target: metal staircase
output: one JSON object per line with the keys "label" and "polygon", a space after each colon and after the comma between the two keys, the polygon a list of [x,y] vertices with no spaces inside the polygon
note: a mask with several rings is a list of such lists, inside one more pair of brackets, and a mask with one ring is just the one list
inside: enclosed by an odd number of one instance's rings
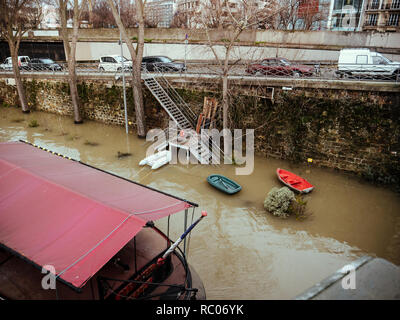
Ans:
{"label": "metal staircase", "polygon": [[214,148],[209,148],[210,137],[205,134],[205,141],[201,140],[201,135],[196,133],[195,128],[197,121],[197,117],[191,109],[189,105],[185,102],[177,92],[170,84],[160,71],[156,69],[154,73],[149,73],[144,67],[142,70],[142,78],[146,86],[170,117],[176,124],[179,129],[184,131],[190,137],[187,145],[191,154],[202,164],[211,164],[213,155],[219,159],[221,150],[211,139],[211,143]]}
{"label": "metal staircase", "polygon": [[147,77],[143,80],[146,86],[153,95],[168,114],[174,121],[177,125],[179,129],[192,129],[193,127],[192,123],[189,121],[185,115],[156,79],[153,77]]}

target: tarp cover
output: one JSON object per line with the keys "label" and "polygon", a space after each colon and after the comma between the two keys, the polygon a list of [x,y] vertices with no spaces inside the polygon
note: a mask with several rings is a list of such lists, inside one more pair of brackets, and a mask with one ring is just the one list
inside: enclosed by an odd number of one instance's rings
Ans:
{"label": "tarp cover", "polygon": [[49,265],[54,267],[58,277],[74,287],[80,288],[131,239],[138,233],[148,220],[155,220],[183,210],[191,206],[185,201],[131,182],[71,160],[44,151],[22,142],[0,143],[0,243],[40,267]]}

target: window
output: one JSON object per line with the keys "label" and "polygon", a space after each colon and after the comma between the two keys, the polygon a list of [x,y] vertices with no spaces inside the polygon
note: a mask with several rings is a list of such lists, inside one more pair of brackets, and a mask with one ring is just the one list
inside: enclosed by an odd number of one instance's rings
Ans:
{"label": "window", "polygon": [[53,60],[49,59],[41,59],[41,62],[47,64],[52,64],[55,62]]}
{"label": "window", "polygon": [[286,66],[290,65],[290,62],[288,60],[284,59],[280,59],[279,61],[280,65],[285,65]]}
{"label": "window", "polygon": [[379,14],[370,14],[369,16],[368,14],[367,21],[366,25],[371,26],[375,26],[377,25],[378,15]]}
{"label": "window", "polygon": [[377,0],[372,0],[370,9],[379,9],[379,2],[381,1]]}
{"label": "window", "polygon": [[367,64],[368,62],[368,56],[366,55],[357,55],[356,58],[356,63],[359,64]]}
{"label": "window", "polygon": [[124,62],[128,61],[125,57],[117,56],[114,58],[110,58],[114,61],[111,62],[121,62],[123,60]]}
{"label": "window", "polygon": [[400,0],[392,0],[391,7],[391,9],[399,9],[400,7]]}
{"label": "window", "polygon": [[398,26],[399,20],[399,14],[397,13],[391,13],[387,22],[387,25],[392,26]]}
{"label": "window", "polygon": [[379,56],[374,56],[372,57],[373,61],[373,64],[386,64],[383,58]]}
{"label": "window", "polygon": [[165,63],[169,63],[173,61],[167,57],[160,57],[159,56],[158,61]]}

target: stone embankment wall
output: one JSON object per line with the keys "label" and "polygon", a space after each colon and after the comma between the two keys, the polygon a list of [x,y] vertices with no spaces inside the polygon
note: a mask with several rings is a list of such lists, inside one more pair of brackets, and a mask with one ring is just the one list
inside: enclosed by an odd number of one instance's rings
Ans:
{"label": "stone embankment wall", "polygon": [[[336,89],[296,88],[287,92],[281,88],[275,88],[274,100],[265,97],[244,95],[241,91],[232,87],[230,117],[232,128],[247,129],[255,129],[255,144],[256,152],[264,156],[303,162],[309,158],[313,159],[314,165],[336,169],[357,174],[371,181],[392,185],[400,190],[400,95],[396,92],[385,92]],[[80,82],[78,89],[85,118],[111,124],[124,126],[124,113],[121,86],[109,81],[97,81]],[[33,109],[67,115],[72,115],[73,111],[70,103],[67,83],[52,81],[25,81],[28,94],[28,101]],[[166,128],[169,118],[148,91],[144,89],[145,109],[148,129],[156,127]],[[220,89],[204,91],[200,86],[196,91],[181,88],[177,89],[185,101],[190,104],[197,115],[201,112],[204,96],[214,96],[221,102]],[[15,88],[0,80],[0,106],[6,107],[18,105]],[[128,116],[131,122],[131,129],[135,129],[135,120],[132,93],[128,88],[127,93]],[[220,127],[222,115],[220,109],[217,122]]]}
{"label": "stone embankment wall", "polygon": [[[125,126],[125,115],[122,88],[120,84],[116,85],[113,81],[93,81],[87,80],[78,84],[78,92],[82,108],[81,111],[83,118],[102,122],[107,124]],[[73,108],[69,94],[69,86],[67,82],[61,81],[39,80],[29,80],[24,82],[27,93],[28,102],[31,109],[35,110],[48,112],[68,116],[73,116]],[[144,99],[146,106],[145,112],[147,125],[149,129],[163,127],[168,124],[167,115],[153,98],[149,92],[144,92]],[[15,87],[7,85],[4,81],[0,80],[0,106],[17,106],[19,103]],[[128,86],[126,94],[129,125],[133,130],[135,127],[135,117],[132,92]]]}

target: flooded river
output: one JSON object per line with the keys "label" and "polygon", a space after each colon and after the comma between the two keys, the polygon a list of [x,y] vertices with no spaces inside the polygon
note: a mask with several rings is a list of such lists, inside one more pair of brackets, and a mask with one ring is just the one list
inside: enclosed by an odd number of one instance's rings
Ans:
{"label": "flooded river", "polygon": [[[0,108],[0,141],[25,140],[92,165],[197,203],[200,208],[196,209],[195,218],[199,216],[201,210],[208,210],[208,216],[194,230],[190,239],[189,260],[203,280],[209,299],[291,299],[349,262],[365,254],[381,257],[400,265],[400,196],[386,189],[373,186],[352,177],[330,170],[316,168],[311,165],[294,165],[288,162],[256,157],[254,172],[248,176],[235,176],[234,166],[224,165],[217,167],[194,165],[168,165],[156,170],[137,165],[144,157],[149,144],[132,134],[127,136],[123,127],[109,126],[87,120],[83,125],[74,125],[71,118],[39,112],[24,115],[18,109]],[[313,213],[307,220],[299,221],[293,217],[281,219],[268,214],[263,208],[263,201],[271,188],[280,185],[275,175],[276,167],[288,169],[303,176],[317,187],[307,198],[307,208]],[[237,195],[230,196],[223,194],[210,186],[205,180],[210,173],[219,173],[235,179],[244,188]],[[182,233],[184,215],[180,213],[170,218],[171,226],[170,236],[175,239]],[[168,223],[165,219],[155,223],[165,231]],[[38,127],[28,127],[32,120],[37,120]],[[118,152],[132,155],[118,158]],[[192,217],[189,211],[189,224]]]}

